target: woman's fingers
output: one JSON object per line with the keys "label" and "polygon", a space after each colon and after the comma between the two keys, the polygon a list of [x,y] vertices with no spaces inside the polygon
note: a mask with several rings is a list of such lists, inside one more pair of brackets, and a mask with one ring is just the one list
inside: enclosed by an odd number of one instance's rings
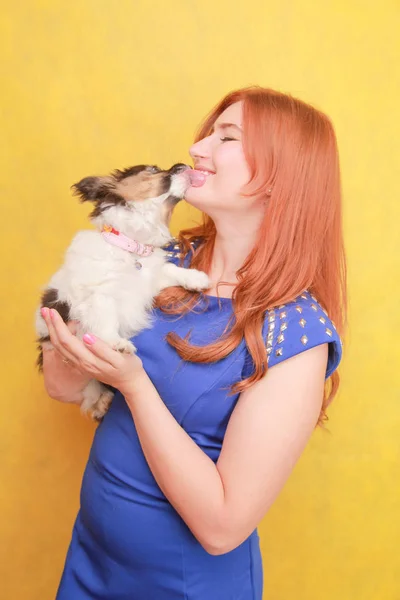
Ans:
{"label": "woman's fingers", "polygon": [[[79,366],[74,355],[69,352],[66,348],[62,349],[63,354],[57,350],[56,351],[63,359],[67,357],[70,367],[77,368],[80,372]],[[76,335],[79,329],[79,321],[73,321],[69,321],[66,325],[68,329],[73,336],[77,336]],[[52,322],[53,329],[56,330]]]}
{"label": "woman's fingers", "polygon": [[[72,360],[72,357],[63,354],[60,349],[60,345],[57,334],[53,325],[52,321],[50,317],[50,310],[44,306],[41,310],[42,316],[46,323],[50,338],[50,341],[54,351],[58,354],[61,354],[61,356],[69,360]],[[51,345],[47,343],[43,343],[42,348],[44,352],[52,351]]]}
{"label": "woman's fingers", "polygon": [[68,354],[73,356],[73,361],[77,363],[82,368],[94,374],[97,372],[111,367],[118,368],[120,359],[119,354],[111,348],[103,341],[97,338],[96,345],[96,349],[94,352],[88,348],[89,344],[83,343],[72,334],[56,310],[51,316],[51,323],[57,342],[57,347],[64,355]]}
{"label": "woman's fingers", "polygon": [[[50,340],[54,350],[62,359],[67,360],[75,366],[77,366],[77,361],[75,356],[65,347],[61,344],[57,330],[53,321],[50,316],[50,309],[42,309],[41,314],[46,323],[49,332]],[[51,350],[48,346],[42,345],[44,353]],[[73,335],[72,333],[69,335]]]}
{"label": "woman's fingers", "polygon": [[91,334],[84,334],[83,339],[85,345],[90,347],[91,353],[102,361],[104,361],[110,367],[115,369],[119,369],[122,365],[122,358],[119,352],[110,347],[107,343]]}
{"label": "woman's fingers", "polygon": [[60,353],[55,347],[51,349],[43,349],[43,367],[45,368],[46,365],[57,365],[57,369],[61,369],[66,372],[78,373],[83,376],[83,371],[79,367],[79,365],[75,362],[73,357],[69,358],[68,359],[68,355]]}
{"label": "woman's fingers", "polygon": [[71,320],[66,324],[70,332],[74,335],[78,332],[79,326],[79,321],[75,320]]}

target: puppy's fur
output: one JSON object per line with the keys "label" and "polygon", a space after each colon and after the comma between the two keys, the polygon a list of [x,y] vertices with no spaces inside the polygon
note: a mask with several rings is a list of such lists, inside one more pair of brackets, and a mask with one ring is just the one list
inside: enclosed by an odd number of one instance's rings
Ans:
{"label": "puppy's fur", "polygon": [[[149,325],[149,312],[154,298],[163,288],[180,285],[188,289],[200,291],[209,287],[209,281],[206,274],[197,270],[181,268],[167,261],[167,254],[163,247],[173,240],[168,227],[173,208],[183,196],[190,183],[187,166],[179,163],[165,171],[155,166],[141,165],[122,170],[117,170],[107,177],[88,177],[71,187],[82,202],[89,201],[94,202],[94,208],[89,217],[97,230],[85,230],[77,233],[67,250],[64,263],[45,286],[40,305],[36,312],[36,329],[39,354],[37,365],[42,372],[43,362],[42,343],[49,343],[48,329],[40,312],[41,307],[55,308],[61,315],[64,321],[79,320],[77,336],[81,340],[84,333],[90,332],[120,351],[132,353],[136,350],[128,339]],[[101,420],[108,408],[113,396],[113,390],[93,379],[83,391],[84,400],[80,409],[90,414],[96,420]],[[139,256],[109,243],[100,233],[104,225],[110,225],[132,239],[144,244],[154,245],[154,252],[147,257]]]}

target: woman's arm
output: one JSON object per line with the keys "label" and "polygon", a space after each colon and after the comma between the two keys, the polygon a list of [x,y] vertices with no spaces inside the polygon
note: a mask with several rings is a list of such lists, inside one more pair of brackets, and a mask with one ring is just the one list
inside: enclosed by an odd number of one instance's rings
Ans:
{"label": "woman's arm", "polygon": [[317,423],[322,403],[328,352],[328,344],[322,344],[285,361],[269,370],[264,378],[251,388],[242,393],[229,421],[221,453],[216,465],[185,432],[166,407],[145,372],[132,383],[132,387],[125,397],[132,414],[144,454],[158,485],[205,549],[211,554],[218,555],[232,550],[245,540],[257,526],[280,492],[295,464],[301,455]]}
{"label": "woman's arm", "polygon": [[271,367],[262,379],[242,393],[230,418],[219,458],[216,466],[179,424],[161,399],[145,371],[137,355],[128,355],[115,351],[105,342],[92,336],[84,337],[85,345],[69,331],[55,310],[53,317],[45,316],[53,345],[64,355],[71,358],[82,371],[120,390],[125,397],[133,417],[142,448],[150,468],[159,486],[198,540],[210,554],[223,554],[239,546],[258,525],[283,487],[295,464],[301,455],[317,423],[322,403],[328,355],[328,343],[321,343]]}
{"label": "woman's arm", "polygon": [[142,375],[132,382],[132,390],[124,395],[132,415],[145,458],[160,488],[191,530],[202,546],[211,554],[217,554],[220,548],[219,518],[224,508],[224,489],[220,475],[214,463],[190,437],[169,411],[144,370]]}

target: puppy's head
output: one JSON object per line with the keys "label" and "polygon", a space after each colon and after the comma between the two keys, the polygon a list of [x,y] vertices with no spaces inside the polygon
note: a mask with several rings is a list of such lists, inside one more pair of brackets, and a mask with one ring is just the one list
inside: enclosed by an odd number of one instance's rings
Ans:
{"label": "puppy's head", "polygon": [[[157,241],[144,240],[143,237],[154,238],[155,230],[168,228],[173,208],[183,197],[190,184],[188,171],[192,168],[185,164],[177,163],[168,170],[163,170],[154,165],[139,165],[122,170],[116,170],[108,176],[87,177],[72,186],[74,194],[78,196],[81,202],[89,201],[94,203],[95,207],[90,216],[91,220],[97,225],[110,224],[127,234],[142,233],[141,238],[148,243],[157,243]],[[165,232],[160,243],[168,241]]]}

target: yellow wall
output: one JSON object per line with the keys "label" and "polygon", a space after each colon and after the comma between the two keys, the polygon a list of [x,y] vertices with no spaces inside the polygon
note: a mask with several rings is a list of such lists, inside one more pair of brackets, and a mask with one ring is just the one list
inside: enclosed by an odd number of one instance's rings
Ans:
{"label": "yellow wall", "polygon": [[[280,497],[260,527],[265,573],[265,600],[396,600],[400,599],[399,432],[400,407],[399,388],[399,312],[394,299],[398,292],[399,254],[396,248],[399,218],[399,42],[399,1],[301,1],[139,0],[19,1],[2,6],[0,35],[6,59],[2,61],[1,112],[2,292],[2,396],[0,442],[1,489],[0,596],[6,600],[45,600],[54,598],[77,508],[80,481],[95,427],[75,409],[49,399],[33,366],[35,358],[33,315],[41,287],[58,266],[75,230],[85,227],[89,206],[77,204],[68,187],[84,176],[150,160],[165,166],[188,158],[187,150],[198,122],[218,99],[233,88],[256,83],[292,93],[326,111],[336,124],[341,154],[345,207],[345,224],[350,276],[350,326],[342,369],[343,387],[330,412],[330,435],[317,432]],[[196,214],[181,205],[174,220],[174,232]]]}

